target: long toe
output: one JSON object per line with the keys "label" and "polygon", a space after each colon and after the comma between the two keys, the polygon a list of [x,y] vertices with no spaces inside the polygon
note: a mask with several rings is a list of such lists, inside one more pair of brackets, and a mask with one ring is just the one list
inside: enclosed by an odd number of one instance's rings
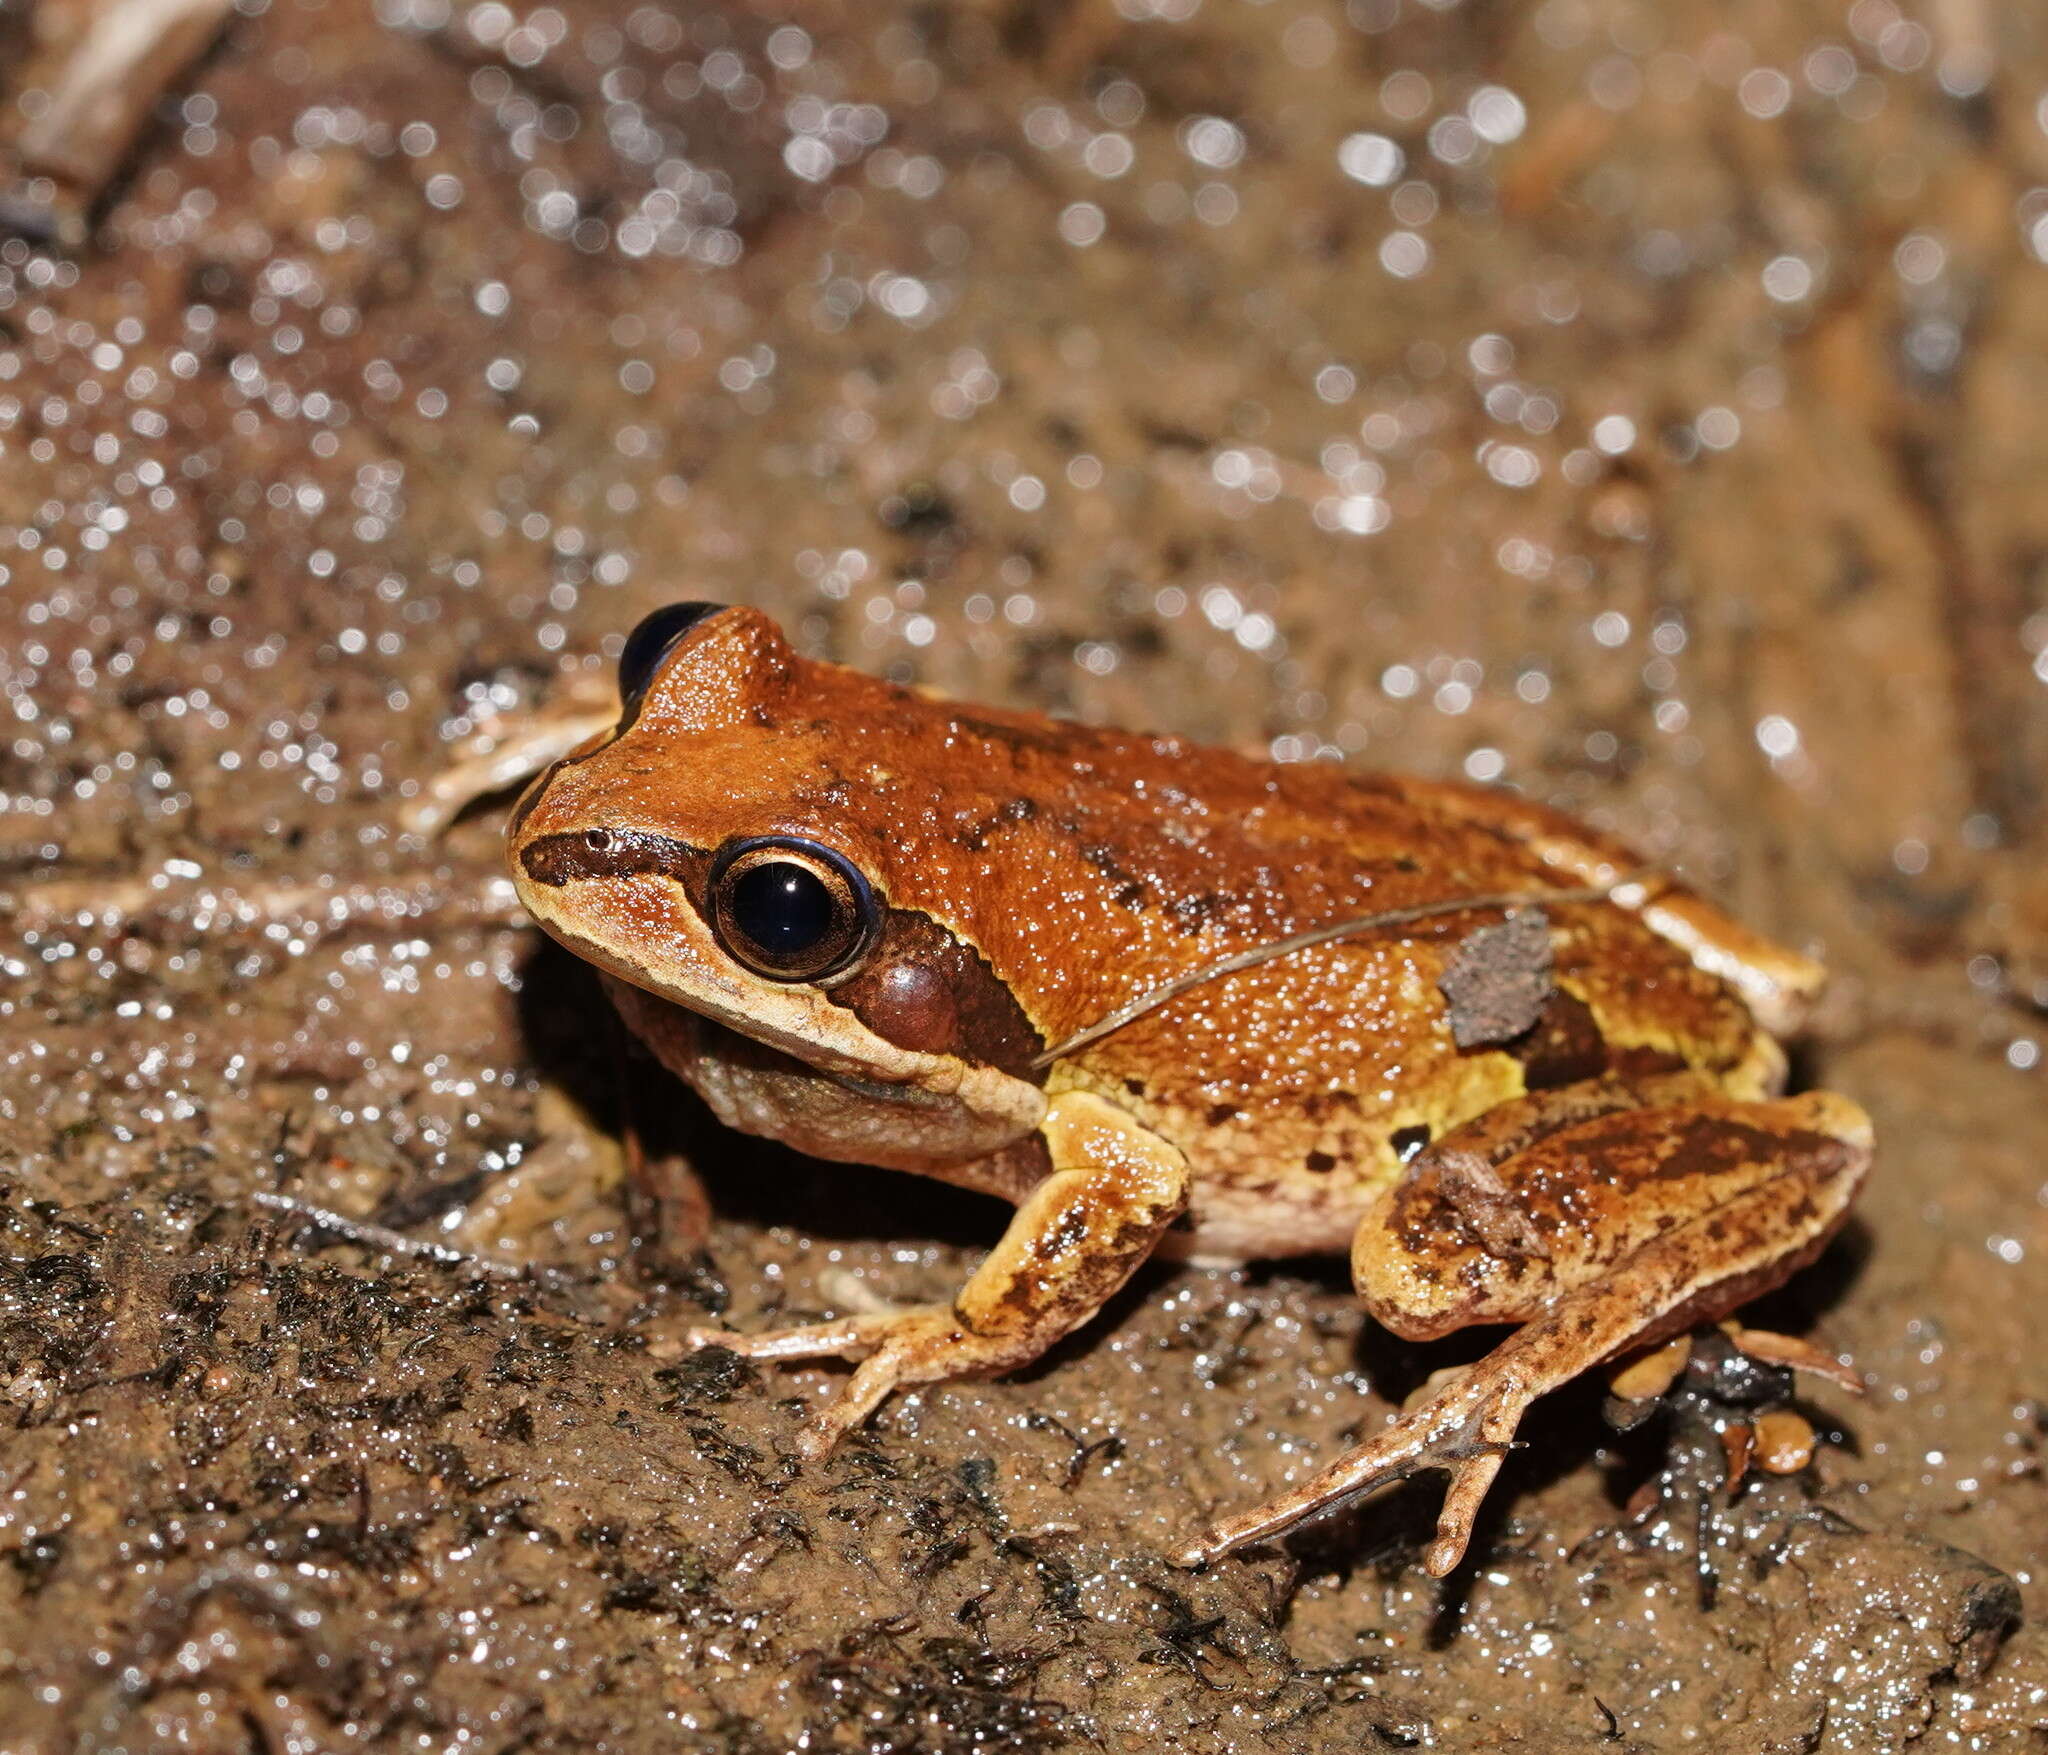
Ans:
{"label": "long toe", "polygon": [[1477,1510],[1497,1472],[1529,1395],[1509,1368],[1483,1362],[1454,1379],[1378,1434],[1342,1454],[1308,1480],[1246,1513],[1219,1520],[1177,1552],[1179,1564],[1195,1565],[1267,1537],[1429,1468],[1447,1468],[1453,1472],[1442,1518],[1426,1564],[1441,1576],[1462,1559]]}

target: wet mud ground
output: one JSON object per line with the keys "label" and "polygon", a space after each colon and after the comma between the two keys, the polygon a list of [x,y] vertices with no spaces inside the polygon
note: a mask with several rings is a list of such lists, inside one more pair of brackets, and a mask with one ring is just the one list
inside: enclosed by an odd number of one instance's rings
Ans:
{"label": "wet mud ground", "polygon": [[[1184,0],[782,8],[248,1],[158,108],[79,250],[0,241],[0,1748],[48,1750],[1716,1750],[2030,1749],[2047,1744],[2048,879],[2048,38],[2027,7]],[[1469,1567],[1440,1587],[1419,1570],[1432,1481],[1196,1575],[1162,1558],[1192,1521],[1297,1478],[1473,1341],[1414,1349],[1367,1331],[1336,1264],[1144,1272],[1103,1319],[1020,1379],[902,1397],[825,1468],[798,1470],[791,1437],[836,1370],[756,1371],[661,1344],[708,1307],[735,1323],[944,1295],[1002,1222],[991,1203],[721,1134],[611,1035],[595,985],[509,910],[489,807],[435,841],[402,831],[402,810],[467,737],[601,678],[634,619],[676,596],[762,604],[807,648],[958,693],[1317,757],[1501,780],[1614,828],[1836,971],[1799,1068],[1873,1110],[1881,1155],[1853,1229],[1755,1317],[1854,1356],[1871,1393],[1812,1392],[1818,1462],[1728,1501],[1682,1429],[1608,1430],[1596,1385],[1558,1395],[1524,1430]],[[633,1262],[621,1185],[622,1092],[704,1170],[718,1213],[702,1259]],[[32,121],[74,18],[0,6],[5,136]],[[303,1223],[289,1202],[331,1209],[474,1259],[397,1254]]]}

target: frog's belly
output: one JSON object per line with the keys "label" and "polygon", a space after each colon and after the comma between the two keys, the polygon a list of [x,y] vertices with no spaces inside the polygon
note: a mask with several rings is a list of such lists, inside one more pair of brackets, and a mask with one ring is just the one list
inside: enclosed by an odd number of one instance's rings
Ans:
{"label": "frog's belly", "polygon": [[1347,1106],[1330,1113],[1282,1107],[1269,1114],[1193,1115],[1170,1104],[1144,1119],[1183,1150],[1191,1170],[1190,1228],[1178,1234],[1189,1258],[1210,1261],[1241,1261],[1349,1251],[1354,1231],[1372,1203],[1403,1174],[1405,1160],[1469,1113],[1479,1113],[1497,1100],[1490,1087],[1470,1094],[1467,1107],[1425,1121],[1410,1109],[1366,1111]]}
{"label": "frog's belly", "polygon": [[1175,1233],[1180,1253],[1206,1261],[1247,1260],[1348,1251],[1356,1227],[1375,1198],[1398,1179],[1408,1158],[1461,1123],[1525,1092],[1521,1068],[1505,1055],[1481,1054],[1458,1060],[1404,1089],[1361,1092],[1341,1087],[1320,1093],[1284,1090],[1215,1101],[1213,1092],[1131,1087],[1137,1081],[1104,1079],[1098,1067],[1067,1065],[1057,1069],[1047,1089],[1089,1088],[1124,1109],[1185,1154],[1191,1174],[1190,1226]]}
{"label": "frog's belly", "polygon": [[1207,1265],[1233,1265],[1257,1260],[1348,1253],[1354,1232],[1374,1199],[1399,1170],[1376,1177],[1244,1179],[1205,1179],[1196,1172],[1187,1228],[1172,1232],[1158,1250],[1161,1255]]}

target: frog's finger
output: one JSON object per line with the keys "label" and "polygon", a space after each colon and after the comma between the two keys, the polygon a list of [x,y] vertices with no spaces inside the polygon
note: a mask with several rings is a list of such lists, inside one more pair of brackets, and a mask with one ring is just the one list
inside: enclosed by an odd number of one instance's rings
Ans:
{"label": "frog's finger", "polygon": [[968,1376],[991,1374],[1015,1362],[1012,1349],[969,1333],[950,1310],[933,1308],[887,1318],[891,1331],[856,1370],[843,1390],[813,1418],[798,1440],[799,1453],[809,1462],[828,1455],[846,1435],[857,1428],[896,1390]]}

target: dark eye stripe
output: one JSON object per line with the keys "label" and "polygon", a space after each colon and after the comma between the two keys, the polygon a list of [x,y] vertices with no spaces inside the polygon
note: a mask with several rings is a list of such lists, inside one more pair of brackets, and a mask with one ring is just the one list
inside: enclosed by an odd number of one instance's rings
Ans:
{"label": "dark eye stripe", "polygon": [[520,850],[521,866],[533,881],[556,888],[577,881],[652,873],[675,879],[696,896],[711,858],[706,852],[670,838],[637,831],[597,830],[580,833],[559,833],[540,837]]}

